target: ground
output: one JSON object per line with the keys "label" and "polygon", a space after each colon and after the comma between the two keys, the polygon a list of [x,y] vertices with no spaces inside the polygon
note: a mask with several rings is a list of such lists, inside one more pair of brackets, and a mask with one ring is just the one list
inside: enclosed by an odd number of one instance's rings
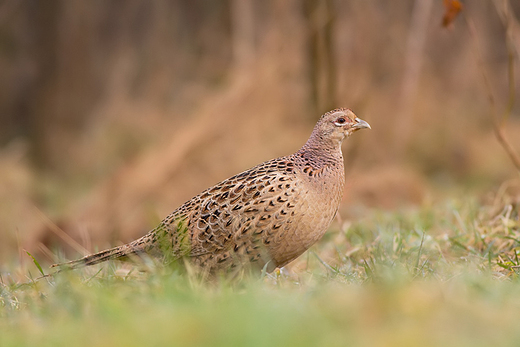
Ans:
{"label": "ground", "polygon": [[462,346],[517,345],[520,335],[517,324],[520,305],[519,260],[520,229],[518,197],[501,189],[484,197],[462,200],[450,199],[394,212],[367,210],[359,220],[336,222],[323,240],[286,269],[269,274],[249,274],[233,279],[222,278],[203,283],[194,273],[174,268],[152,268],[145,272],[127,264],[113,263],[39,279],[38,259],[24,270],[15,264],[2,268],[0,286],[0,346],[114,346],[168,345],[213,346],[419,346]]}

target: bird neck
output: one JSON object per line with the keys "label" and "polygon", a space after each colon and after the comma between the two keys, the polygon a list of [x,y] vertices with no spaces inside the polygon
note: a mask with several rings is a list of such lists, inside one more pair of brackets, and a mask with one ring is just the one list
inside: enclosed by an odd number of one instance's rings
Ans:
{"label": "bird neck", "polygon": [[336,166],[343,165],[343,157],[341,149],[341,141],[327,140],[317,134],[313,134],[300,150],[295,154],[308,164],[314,168],[322,168],[328,166]]}

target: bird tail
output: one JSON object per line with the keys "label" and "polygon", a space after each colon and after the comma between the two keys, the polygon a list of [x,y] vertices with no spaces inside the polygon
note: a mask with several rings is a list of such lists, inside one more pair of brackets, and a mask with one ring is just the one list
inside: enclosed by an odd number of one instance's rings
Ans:
{"label": "bird tail", "polygon": [[133,254],[137,254],[145,252],[147,247],[149,234],[130,243],[88,255],[82,258],[68,262],[55,264],[51,265],[51,268],[58,267],[65,269],[74,269],[97,264],[105,261],[119,259],[129,256]]}

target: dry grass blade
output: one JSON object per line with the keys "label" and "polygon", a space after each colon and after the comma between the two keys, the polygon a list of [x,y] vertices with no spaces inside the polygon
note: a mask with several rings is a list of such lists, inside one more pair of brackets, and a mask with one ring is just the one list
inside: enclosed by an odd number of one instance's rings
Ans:
{"label": "dry grass blade", "polygon": [[35,210],[47,227],[55,234],[59,237],[67,244],[73,248],[78,252],[83,254],[87,254],[89,252],[71,237],[54,223],[39,209],[35,205],[34,208]]}

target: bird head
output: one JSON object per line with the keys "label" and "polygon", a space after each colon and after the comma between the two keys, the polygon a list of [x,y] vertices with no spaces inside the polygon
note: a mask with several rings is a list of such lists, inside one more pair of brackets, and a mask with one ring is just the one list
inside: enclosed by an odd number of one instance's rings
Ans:
{"label": "bird head", "polygon": [[346,138],[356,131],[366,128],[371,129],[370,125],[365,121],[358,118],[350,109],[344,108],[339,108],[326,113],[320,118],[314,130],[315,135],[317,135],[321,141],[331,141],[335,143],[340,143]]}

